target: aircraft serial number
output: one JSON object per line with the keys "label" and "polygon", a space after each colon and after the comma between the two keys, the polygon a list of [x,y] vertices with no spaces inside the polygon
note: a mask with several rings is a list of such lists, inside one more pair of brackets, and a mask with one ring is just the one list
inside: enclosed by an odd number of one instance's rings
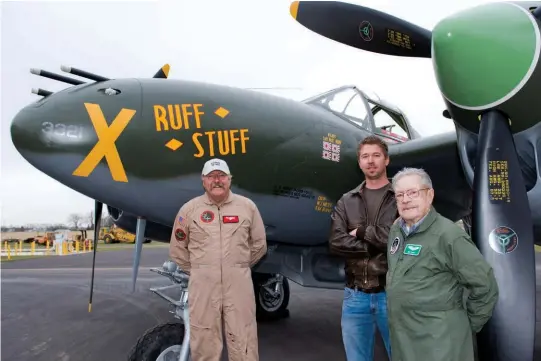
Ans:
{"label": "aircraft serial number", "polygon": [[42,122],[42,132],[49,134],[53,134],[61,136],[65,136],[71,138],[82,138],[83,131],[83,127],[74,125],[67,125],[62,123]]}

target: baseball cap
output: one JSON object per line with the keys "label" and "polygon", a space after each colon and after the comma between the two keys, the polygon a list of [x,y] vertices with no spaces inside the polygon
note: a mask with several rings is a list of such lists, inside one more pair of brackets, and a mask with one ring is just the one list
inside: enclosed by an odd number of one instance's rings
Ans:
{"label": "baseball cap", "polygon": [[202,171],[202,175],[206,176],[207,175],[211,172],[215,170],[219,170],[227,174],[228,175],[230,175],[230,171],[228,166],[226,162],[220,159],[216,158],[210,160],[205,163]]}

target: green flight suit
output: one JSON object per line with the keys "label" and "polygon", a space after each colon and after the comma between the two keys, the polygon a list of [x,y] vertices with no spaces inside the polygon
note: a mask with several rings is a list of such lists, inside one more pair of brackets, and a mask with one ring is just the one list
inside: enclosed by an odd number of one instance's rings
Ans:
{"label": "green flight suit", "polygon": [[[499,292],[492,268],[485,260],[468,235],[458,226],[438,213],[433,207],[420,225],[407,237],[397,221],[391,228],[388,241],[388,269],[386,286],[388,301],[388,319],[390,331],[392,361],[474,361],[472,331],[479,332],[491,316],[497,301]],[[464,307],[463,291],[470,289],[470,294]],[[396,252],[392,252],[393,243],[397,237],[400,241]]]}

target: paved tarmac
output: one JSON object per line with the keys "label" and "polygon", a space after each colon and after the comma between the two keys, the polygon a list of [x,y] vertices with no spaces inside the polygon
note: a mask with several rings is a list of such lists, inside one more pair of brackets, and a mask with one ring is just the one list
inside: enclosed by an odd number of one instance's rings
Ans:
{"label": "paved tarmac", "polygon": [[[2,263],[2,307],[1,322],[2,344],[2,359],[13,361],[57,361],[122,361],[138,338],[145,330],[163,322],[172,321],[168,304],[149,291],[149,287],[169,284],[168,280],[147,270],[152,267],[159,267],[167,259],[167,248],[143,248],[136,292],[131,294],[131,265],[133,257],[133,251],[99,252],[97,256],[92,311],[88,314],[88,302],[92,260],[91,254],[24,260]],[[276,322],[259,324],[260,361],[290,361],[345,360],[340,331],[341,291],[303,288],[291,282],[290,317]],[[537,262],[538,310],[536,359],[541,361],[541,253],[536,255]],[[387,361],[382,344],[378,337],[375,353],[375,361]]]}

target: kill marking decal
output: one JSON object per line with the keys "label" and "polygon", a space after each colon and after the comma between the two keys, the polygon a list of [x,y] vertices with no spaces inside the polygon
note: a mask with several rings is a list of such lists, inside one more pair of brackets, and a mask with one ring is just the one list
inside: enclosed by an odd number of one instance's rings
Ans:
{"label": "kill marking decal", "polygon": [[207,210],[202,213],[200,217],[201,221],[205,223],[209,223],[213,221],[214,219],[214,213],[211,211]]}
{"label": "kill marking decal", "polygon": [[500,254],[505,254],[513,252],[517,248],[518,244],[518,236],[514,230],[510,228],[505,226],[501,226],[491,231],[489,235],[489,243],[492,249],[496,252]]}
{"label": "kill marking decal", "polygon": [[329,133],[328,135],[323,137],[323,149],[322,158],[328,160],[336,162],[340,162],[341,140],[337,139],[336,135]]}

